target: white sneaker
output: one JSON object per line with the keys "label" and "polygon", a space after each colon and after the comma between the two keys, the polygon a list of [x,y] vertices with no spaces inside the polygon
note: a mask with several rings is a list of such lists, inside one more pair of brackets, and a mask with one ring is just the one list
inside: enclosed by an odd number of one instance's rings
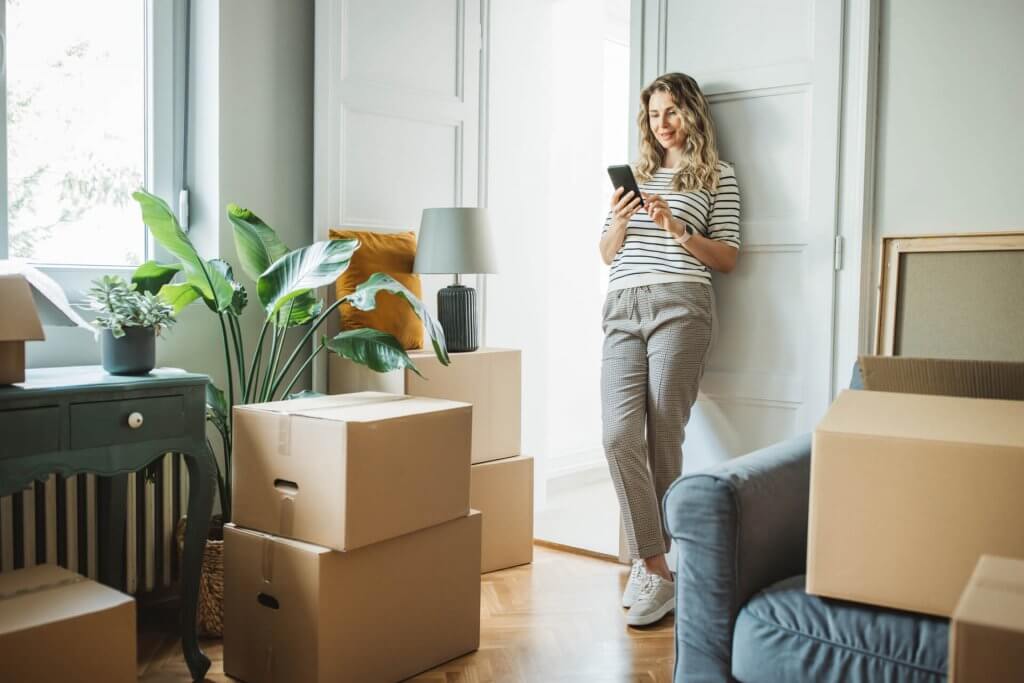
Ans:
{"label": "white sneaker", "polygon": [[655,573],[647,573],[640,591],[633,605],[626,614],[626,623],[631,626],[644,626],[652,624],[658,621],[667,614],[673,611],[675,606],[675,583],[664,579]]}
{"label": "white sneaker", "polygon": [[641,589],[647,573],[643,560],[633,560],[631,571],[622,596],[622,607],[627,608],[632,607]]}

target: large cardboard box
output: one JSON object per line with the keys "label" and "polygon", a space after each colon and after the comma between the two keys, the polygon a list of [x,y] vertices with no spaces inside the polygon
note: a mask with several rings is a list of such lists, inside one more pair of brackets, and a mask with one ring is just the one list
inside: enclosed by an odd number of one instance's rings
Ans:
{"label": "large cardboard box", "polygon": [[813,434],[806,589],[810,593],[949,617],[979,557],[984,553],[1024,557],[1024,537],[1020,524],[1024,511],[1021,483],[1024,479],[1024,402],[872,391],[842,391]]}
{"label": "large cardboard box", "polygon": [[471,469],[470,507],[483,513],[481,564],[482,573],[530,563],[533,558],[533,501],[534,459],[528,455],[510,458],[473,465]]}
{"label": "large cardboard box", "polygon": [[224,565],[225,571],[224,650],[224,673],[252,683],[315,682],[393,683],[479,648],[480,592],[479,564],[481,515],[475,511],[468,516],[345,553],[314,545],[275,537],[230,525],[225,526]]}
{"label": "large cardboard box", "polygon": [[469,509],[469,483],[471,406],[450,401],[367,392],[354,394],[239,406],[234,407],[233,521],[242,526],[341,550],[350,550],[466,515]]}
{"label": "large cardboard box", "polygon": [[35,306],[30,286],[22,275],[0,275],[0,385],[19,383],[25,381],[25,342],[30,340],[37,341],[44,339],[44,334]]}
{"label": "large cardboard box", "polygon": [[0,680],[40,683],[64,683],[72,681],[134,682],[137,677],[136,620],[135,602],[131,597],[55,565],[41,565],[0,574]]}
{"label": "large cardboard box", "polygon": [[474,352],[450,354],[451,365],[442,366],[432,351],[414,351],[409,354],[424,378],[410,371],[379,374],[332,354],[329,361],[329,392],[334,393],[370,390],[447,399],[473,404],[473,429],[472,462],[477,463],[515,456],[521,454],[521,351],[497,348],[481,348]]}
{"label": "large cardboard box", "polygon": [[981,557],[967,586],[960,597],[951,622],[949,653],[949,683],[1018,683],[1024,680],[1024,561],[986,555]]}

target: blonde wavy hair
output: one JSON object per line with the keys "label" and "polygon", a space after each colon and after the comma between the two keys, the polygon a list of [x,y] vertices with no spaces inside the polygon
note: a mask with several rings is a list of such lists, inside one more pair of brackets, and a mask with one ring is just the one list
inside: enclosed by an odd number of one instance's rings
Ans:
{"label": "blonde wavy hair", "polygon": [[685,127],[686,139],[681,162],[676,168],[673,180],[673,190],[691,192],[703,189],[712,192],[716,189],[719,179],[719,157],[714,129],[708,103],[697,82],[691,77],[682,73],[667,73],[657,78],[642,91],[638,123],[640,134],[640,157],[635,169],[639,182],[650,180],[658,169],[663,166],[664,150],[658,142],[651,128],[649,118],[649,100],[655,92],[667,92],[680,110]]}

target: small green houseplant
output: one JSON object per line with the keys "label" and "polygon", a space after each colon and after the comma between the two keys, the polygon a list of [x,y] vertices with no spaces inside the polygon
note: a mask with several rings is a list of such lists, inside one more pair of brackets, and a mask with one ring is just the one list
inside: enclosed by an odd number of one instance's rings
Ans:
{"label": "small green houseplant", "polygon": [[[201,301],[219,321],[228,382],[224,388],[207,384],[207,420],[216,428],[223,445],[224,465],[217,473],[223,523],[231,520],[232,405],[278,400],[288,397],[306,369],[324,349],[380,372],[407,368],[420,374],[400,342],[391,334],[368,328],[345,331],[331,338],[314,336],[322,324],[343,302],[365,311],[375,309],[377,293],[389,292],[405,300],[423,322],[435,353],[443,365],[449,364],[442,328],[413,293],[387,274],[375,273],[349,295],[326,306],[315,290],[334,283],[346,269],[359,244],[355,239],[326,240],[293,250],[284,244],[275,231],[253,212],[232,204],[227,209],[242,270],[256,282],[256,298],[264,320],[255,348],[247,355],[239,319],[251,299],[243,285],[234,279],[232,265],[221,259],[203,260],[165,202],[155,195],[140,190],[132,195],[141,207],[143,220],[156,242],[177,259],[172,263],[145,262],[134,272],[133,281],[140,290],[154,293],[173,308],[175,315],[194,302]],[[291,352],[284,355],[286,333],[298,327],[305,331]]]}
{"label": "small green houseplant", "polygon": [[102,363],[105,370],[112,374],[145,374],[155,367],[155,338],[175,322],[173,307],[148,291],[139,291],[136,283],[127,281],[119,276],[106,275],[93,282],[87,300],[88,307],[99,314],[93,323],[101,329],[100,336]]}

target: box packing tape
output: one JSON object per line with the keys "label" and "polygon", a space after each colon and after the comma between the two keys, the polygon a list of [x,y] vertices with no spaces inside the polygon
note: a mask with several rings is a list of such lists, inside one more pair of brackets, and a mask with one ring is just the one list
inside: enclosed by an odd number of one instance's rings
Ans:
{"label": "box packing tape", "polygon": [[86,577],[79,575],[75,575],[46,583],[5,593],[0,593],[0,601],[9,600],[32,594],[43,592],[86,581]]}

